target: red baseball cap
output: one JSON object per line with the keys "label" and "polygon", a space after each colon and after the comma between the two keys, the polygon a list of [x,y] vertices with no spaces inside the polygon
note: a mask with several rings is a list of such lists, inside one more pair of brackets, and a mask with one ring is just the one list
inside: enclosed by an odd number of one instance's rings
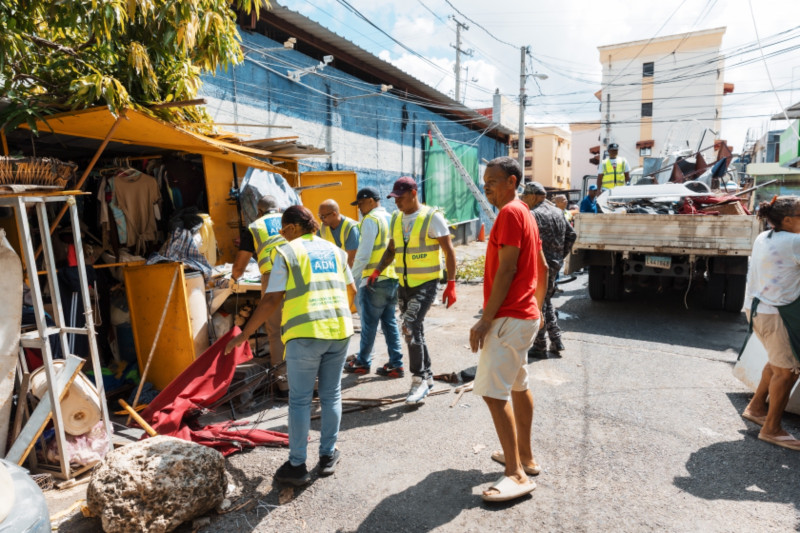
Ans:
{"label": "red baseball cap", "polygon": [[395,182],[391,193],[386,198],[395,198],[409,191],[413,190],[417,191],[417,184],[412,177],[405,176],[400,178]]}

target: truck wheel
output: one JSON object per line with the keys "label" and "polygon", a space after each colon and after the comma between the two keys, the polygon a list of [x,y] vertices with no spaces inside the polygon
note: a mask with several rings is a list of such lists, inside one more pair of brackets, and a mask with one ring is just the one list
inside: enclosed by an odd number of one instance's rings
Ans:
{"label": "truck wheel", "polygon": [[605,276],[605,299],[611,301],[618,301],[622,299],[623,293],[623,286],[622,267],[619,263],[614,266],[613,271],[611,267],[606,267]]}
{"label": "truck wheel", "polygon": [[726,311],[738,313],[742,310],[745,297],[746,283],[746,275],[740,274],[727,274],[726,279],[725,299],[724,308]]}
{"label": "truck wheel", "polygon": [[705,307],[714,310],[719,310],[723,309],[725,293],[725,276],[721,274],[709,273],[709,275],[705,291]]}
{"label": "truck wheel", "polygon": [[597,301],[603,301],[605,294],[605,280],[607,267],[599,265],[589,265],[588,287],[589,293],[591,299]]}

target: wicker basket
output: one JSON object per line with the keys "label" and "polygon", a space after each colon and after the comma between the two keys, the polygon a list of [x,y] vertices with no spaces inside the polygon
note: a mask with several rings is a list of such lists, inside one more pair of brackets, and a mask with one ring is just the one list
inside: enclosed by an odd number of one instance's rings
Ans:
{"label": "wicker basket", "polygon": [[77,164],[70,162],[65,162],[52,158],[44,158],[30,157],[22,158],[0,157],[0,185],[32,185],[55,186],[63,189],[75,175],[77,168]]}

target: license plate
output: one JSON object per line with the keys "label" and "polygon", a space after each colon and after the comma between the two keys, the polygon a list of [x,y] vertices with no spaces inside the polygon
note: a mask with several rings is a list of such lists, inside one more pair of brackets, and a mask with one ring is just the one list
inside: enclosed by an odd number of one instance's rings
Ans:
{"label": "license plate", "polygon": [[664,269],[671,269],[671,256],[665,256],[645,255],[645,266],[650,267]]}

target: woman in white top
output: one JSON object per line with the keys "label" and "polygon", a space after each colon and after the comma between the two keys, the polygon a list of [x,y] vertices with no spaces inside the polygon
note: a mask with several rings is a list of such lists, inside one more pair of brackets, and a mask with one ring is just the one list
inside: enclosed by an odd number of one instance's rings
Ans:
{"label": "woman in white top", "polygon": [[797,322],[797,309],[800,304],[800,197],[796,196],[773,197],[772,202],[763,202],[759,207],[758,217],[767,220],[772,229],[762,233],[755,240],[749,266],[745,308],[753,330],[761,341],[768,353],[768,361],[762,373],[762,378],[754,396],[743,413],[744,418],[762,426],[758,439],[791,449],[800,450],[800,441],[785,431],[781,425],[781,418],[791,392],[800,372],[799,350],[797,344],[797,332],[800,326]]}

